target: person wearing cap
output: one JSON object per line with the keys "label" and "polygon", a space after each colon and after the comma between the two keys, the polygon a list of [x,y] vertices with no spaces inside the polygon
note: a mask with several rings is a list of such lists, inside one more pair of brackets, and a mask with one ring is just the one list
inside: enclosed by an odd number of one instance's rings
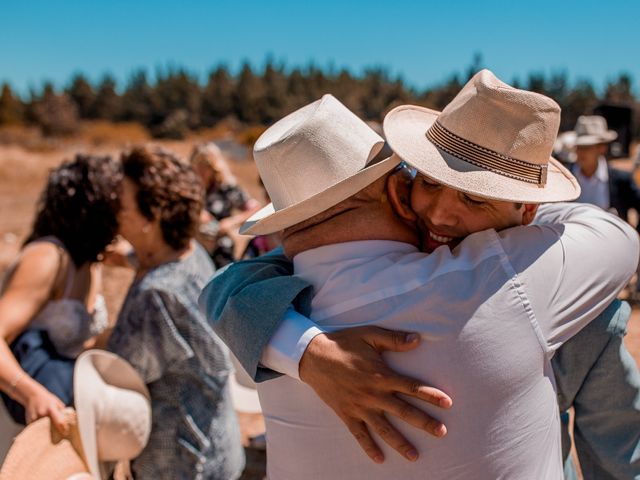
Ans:
{"label": "person wearing cap", "polygon": [[[581,193],[577,201],[596,205],[606,210],[610,210],[627,221],[630,208],[640,211],[640,190],[633,180],[631,173],[614,168],[608,164],[605,156],[607,152],[609,144],[617,138],[617,132],[608,129],[607,123],[604,117],[596,115],[580,116],[577,121],[575,129],[575,145],[576,151],[575,162],[572,166],[571,170],[581,186]],[[637,227],[640,233],[640,223]]]}
{"label": "person wearing cap", "polygon": [[[367,166],[383,142],[363,129],[358,119],[328,96],[274,124],[257,142],[253,153],[273,204],[253,217],[245,226],[245,232],[260,233],[284,229],[284,252],[293,257],[295,277],[271,277],[288,269],[280,258],[263,283],[265,265],[259,265],[242,281],[224,288],[216,278],[202,293],[201,304],[221,336],[237,354],[265,346],[263,335],[271,340],[261,359],[265,365],[288,374],[258,385],[267,428],[269,478],[422,478],[427,470],[431,478],[562,478],[558,413],[550,360],[555,350],[604,309],[632,273],[620,252],[604,252],[604,241],[593,229],[607,232],[607,243],[638,254],[637,238],[625,223],[589,206],[536,206],[540,203],[576,198],[580,190],[572,176],[549,156],[559,123],[559,107],[547,97],[510,88],[485,70],[476,75],[441,115],[419,107],[406,108],[392,121],[385,119],[385,132],[392,148],[431,180],[410,192],[398,187],[397,175],[391,175],[385,192],[389,162],[400,162],[396,156]],[[311,307],[311,318],[329,332],[352,326],[375,325],[418,333],[425,340],[410,353],[386,357],[390,365],[405,375],[423,379],[402,384],[397,391],[432,401],[443,408],[423,407],[431,416],[441,418],[446,426],[436,424],[398,398],[382,408],[443,439],[427,436],[402,424],[391,423],[382,415],[371,422],[382,439],[414,461],[418,454],[408,443],[419,445],[421,463],[410,463],[390,454],[382,466],[369,463],[325,403],[331,399],[301,382],[333,372],[306,370],[305,359],[288,363],[287,336],[299,339],[292,346],[299,359],[318,329],[295,325],[285,333],[267,318],[280,318],[299,292],[298,308]],[[407,204],[429,206],[426,195],[443,195],[464,205],[470,218],[458,227],[431,231]],[[271,325],[251,332],[248,346],[239,341],[239,331],[250,332],[245,326],[219,320],[221,312],[217,296]],[[369,443],[365,424],[341,417],[365,449],[380,461],[383,454]],[[443,245],[461,242],[455,249],[437,248],[429,255],[419,253],[415,224],[426,239]],[[364,362],[356,366],[360,376],[386,379]],[[368,348],[389,349],[389,337],[379,333]],[[537,212],[538,225],[497,232],[493,229],[530,223]],[[335,332],[328,343],[338,344],[346,338]],[[250,374],[256,375],[256,362],[244,363]],[[442,184],[459,184],[464,190],[454,190]],[[425,382],[443,390],[426,389]],[[401,345],[403,334],[392,336]],[[548,295],[549,283],[558,291]]]}

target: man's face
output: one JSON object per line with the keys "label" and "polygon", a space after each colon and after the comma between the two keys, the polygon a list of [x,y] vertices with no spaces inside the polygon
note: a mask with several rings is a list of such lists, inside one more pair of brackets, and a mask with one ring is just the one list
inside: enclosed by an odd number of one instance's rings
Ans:
{"label": "man's face", "polygon": [[524,206],[510,202],[497,201],[484,199],[452,189],[418,173],[414,181],[411,193],[411,207],[418,216],[418,227],[423,238],[423,251],[431,252],[440,246],[445,245],[453,248],[469,234],[492,228],[498,230],[523,224],[523,218]]}
{"label": "man's face", "polygon": [[586,167],[597,164],[598,158],[602,155],[606,154],[608,146],[607,144],[600,144],[596,145],[590,145],[580,146],[582,145],[576,147],[576,161],[582,166]]}

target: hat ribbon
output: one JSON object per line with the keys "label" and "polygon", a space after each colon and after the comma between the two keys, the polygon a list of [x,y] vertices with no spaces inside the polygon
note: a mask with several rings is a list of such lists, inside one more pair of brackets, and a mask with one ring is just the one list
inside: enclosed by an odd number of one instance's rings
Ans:
{"label": "hat ribbon", "polygon": [[434,145],[457,158],[474,165],[501,175],[543,187],[546,183],[548,164],[541,165],[528,162],[505,155],[486,148],[464,139],[453,133],[436,121],[426,132],[426,136]]}

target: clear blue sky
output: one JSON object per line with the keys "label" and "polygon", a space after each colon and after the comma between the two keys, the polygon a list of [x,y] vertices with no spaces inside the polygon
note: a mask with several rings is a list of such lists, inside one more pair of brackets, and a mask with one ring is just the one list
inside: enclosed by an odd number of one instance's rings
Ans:
{"label": "clear blue sky", "polygon": [[471,63],[475,51],[482,54],[484,64],[507,82],[516,78],[525,79],[528,73],[567,70],[571,80],[590,78],[598,88],[623,71],[632,74],[635,92],[640,91],[640,2],[634,0],[500,1],[431,1],[419,0],[363,1],[191,0],[176,2],[161,0],[72,0],[16,0],[3,3],[0,24],[0,82],[7,81],[20,92],[26,92],[29,86],[39,87],[46,78],[59,87],[66,84],[74,72],[81,71],[94,81],[107,72],[113,73],[121,86],[134,68],[143,67],[152,75],[158,66],[183,66],[203,78],[212,66],[222,62],[236,70],[244,59],[260,68],[268,54],[290,66],[304,66],[311,61],[320,66],[346,67],[357,74],[368,66],[385,66],[394,76],[399,74],[411,85],[422,88],[442,82],[455,72],[463,72]]}

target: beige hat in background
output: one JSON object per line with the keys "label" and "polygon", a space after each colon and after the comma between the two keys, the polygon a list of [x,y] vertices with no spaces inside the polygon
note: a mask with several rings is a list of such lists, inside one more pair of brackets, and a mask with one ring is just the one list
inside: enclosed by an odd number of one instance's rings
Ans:
{"label": "beige hat in background", "polygon": [[100,350],[89,350],[78,356],[74,371],[74,400],[77,413],[80,436],[89,468],[94,477],[98,480],[105,473],[102,463],[133,459],[139,455],[147,444],[151,430],[151,412],[150,395],[142,379],[130,364],[115,354]]}
{"label": "beige hat in background", "polygon": [[440,112],[417,106],[405,105],[391,110],[384,119],[384,130],[388,143],[397,155],[425,175],[445,185],[483,198],[514,202],[537,203],[573,200],[580,195],[580,187],[570,172],[551,156],[560,121],[560,108],[551,98],[532,92],[516,89],[501,81],[489,70],[483,70],[473,76],[453,100]]}
{"label": "beige hat in background", "polygon": [[376,163],[372,162],[384,145],[383,139],[333,96],[327,94],[320,99],[288,115],[267,129],[258,139],[254,147],[254,158],[262,180],[272,202],[252,216],[240,229],[241,234],[266,234],[275,232],[294,225],[326,210],[355,194],[387,173],[400,162],[394,155]]}
{"label": "beige hat in background", "polygon": [[149,393],[141,378],[129,363],[112,353],[100,350],[90,350],[82,354],[77,359],[74,371],[74,391],[76,410],[69,408],[65,410],[70,428],[68,436],[64,437],[52,426],[49,417],[42,418],[28,425],[15,439],[0,470],[0,480],[67,480],[84,478],[103,479],[108,475],[104,463],[132,459],[138,456],[147,443],[151,429],[151,410]]}
{"label": "beige hat in background", "polygon": [[606,119],[604,117],[597,115],[583,115],[578,118],[575,128],[576,140],[576,146],[587,146],[596,145],[604,143],[609,143],[615,140],[618,136],[617,132],[613,130],[609,130]]}

